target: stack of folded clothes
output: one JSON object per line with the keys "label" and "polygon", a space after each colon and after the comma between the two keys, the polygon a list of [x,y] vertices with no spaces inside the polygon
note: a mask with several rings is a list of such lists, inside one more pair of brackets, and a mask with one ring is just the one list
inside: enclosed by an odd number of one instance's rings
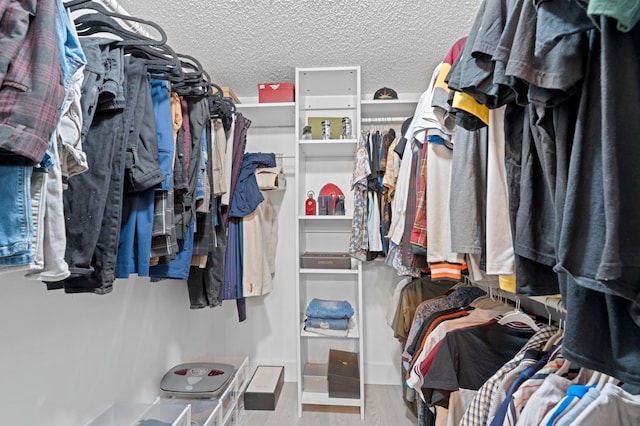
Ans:
{"label": "stack of folded clothes", "polygon": [[313,333],[330,336],[347,337],[354,312],[352,305],[347,301],[325,300],[315,298],[310,301],[305,312],[306,316],[305,321],[304,330]]}

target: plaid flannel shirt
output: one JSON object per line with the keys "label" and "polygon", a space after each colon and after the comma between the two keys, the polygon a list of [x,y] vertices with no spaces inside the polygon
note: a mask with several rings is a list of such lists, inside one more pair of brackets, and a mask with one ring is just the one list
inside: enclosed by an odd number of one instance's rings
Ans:
{"label": "plaid flannel shirt", "polygon": [[[59,121],[61,108],[65,95],[58,52],[56,32],[56,2],[53,0],[2,2],[0,13],[0,80],[2,87],[0,91],[0,160],[8,164],[36,164],[43,160],[50,138]],[[24,38],[19,37],[18,34],[25,34]]]}

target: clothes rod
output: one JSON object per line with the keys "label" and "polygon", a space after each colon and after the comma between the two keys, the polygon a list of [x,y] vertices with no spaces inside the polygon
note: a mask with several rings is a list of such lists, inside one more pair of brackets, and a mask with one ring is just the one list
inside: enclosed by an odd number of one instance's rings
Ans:
{"label": "clothes rod", "polygon": [[395,122],[403,122],[408,119],[406,118],[408,117],[376,117],[372,118],[362,118],[361,121],[362,124],[383,124]]}
{"label": "clothes rod", "polygon": [[[99,0],[99,2],[112,11],[119,14],[123,15],[132,16],[128,11],[121,6],[117,0]],[[126,21],[127,25],[134,31],[146,37],[152,38],[150,34],[140,25],[136,22]]]}

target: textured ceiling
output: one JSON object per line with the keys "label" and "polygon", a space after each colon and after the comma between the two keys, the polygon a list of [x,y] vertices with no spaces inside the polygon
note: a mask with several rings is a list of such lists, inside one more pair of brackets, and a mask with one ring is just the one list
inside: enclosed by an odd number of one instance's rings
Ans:
{"label": "textured ceiling", "polygon": [[414,0],[212,0],[119,0],[120,5],[132,15],[153,21],[161,26],[168,34],[168,44],[177,52],[193,56],[200,61],[215,83],[230,87],[240,97],[256,97],[258,82],[294,81],[294,67],[341,66],[361,65],[362,74],[362,92],[369,95],[382,86],[392,87],[400,93],[419,93],[425,90],[434,67],[443,59],[451,45],[469,30],[481,0],[418,1]]}

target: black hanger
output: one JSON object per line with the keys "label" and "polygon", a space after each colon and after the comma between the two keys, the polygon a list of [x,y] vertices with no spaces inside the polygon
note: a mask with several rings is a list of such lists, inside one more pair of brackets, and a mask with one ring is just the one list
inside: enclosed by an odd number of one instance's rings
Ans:
{"label": "black hanger", "polygon": [[[75,0],[65,3],[65,6],[72,11],[87,9],[96,11],[97,13],[82,14],[74,18],[74,22],[80,35],[88,35],[100,32],[109,32],[117,35],[122,38],[121,45],[125,45],[129,43],[135,44],[144,41],[151,45],[161,45],[166,44],[167,38],[166,34],[162,28],[154,22],[133,16],[116,13],[109,10],[103,5],[97,2],[89,0]],[[159,40],[152,37],[140,33],[133,30],[136,24],[142,27],[150,27],[160,36]],[[120,24],[114,17],[125,22],[134,22],[128,28]]]}
{"label": "black hanger", "polygon": [[182,96],[205,96],[210,89],[210,84],[205,78],[206,74],[200,62],[192,56],[184,54],[177,54],[180,59],[184,76],[183,80],[179,83],[173,85],[172,89]]}
{"label": "black hanger", "polygon": [[[116,35],[121,40],[114,40],[115,44],[123,48],[126,53],[146,60],[148,72],[156,78],[168,80],[175,84],[182,81],[184,77],[180,60],[175,52],[166,42],[167,36],[163,29],[156,23],[129,15],[125,15],[110,11],[101,4],[90,0],[75,0],[65,3],[65,6],[74,11],[85,9],[96,11],[90,13],[82,14],[74,18],[74,23],[79,36],[85,36],[105,32]],[[123,25],[118,21],[131,22],[151,28],[159,35],[159,39],[144,35]]]}

